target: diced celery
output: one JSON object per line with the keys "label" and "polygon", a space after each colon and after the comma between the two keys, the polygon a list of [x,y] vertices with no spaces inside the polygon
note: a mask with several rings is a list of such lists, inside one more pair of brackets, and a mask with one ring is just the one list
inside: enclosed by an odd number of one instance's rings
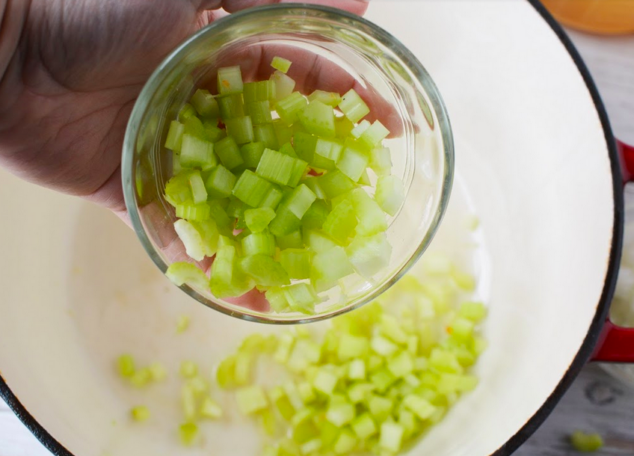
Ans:
{"label": "diced celery", "polygon": [[352,191],[352,199],[357,217],[358,221],[357,230],[358,234],[367,236],[379,233],[384,233],[387,229],[387,223],[383,211],[373,199],[360,187]]}
{"label": "diced celery", "polygon": [[296,153],[295,152],[293,147],[290,142],[286,142],[279,148],[279,152],[283,154],[288,155],[294,158],[298,158]]}
{"label": "diced celery", "polygon": [[228,169],[221,165],[217,165],[210,173],[205,183],[206,189],[210,196],[216,198],[223,198],[231,196],[234,187],[237,179]]}
{"label": "diced celery", "polygon": [[318,138],[310,134],[301,132],[297,132],[293,138],[293,143],[295,151],[299,158],[309,163],[312,163],[314,155]]}
{"label": "diced celery", "polygon": [[369,158],[364,151],[348,146],[344,149],[339,161],[337,162],[336,167],[345,175],[355,182],[359,181],[360,177],[368,166]]}
{"label": "diced celery", "polygon": [[134,386],[138,388],[143,388],[151,382],[152,378],[151,371],[147,368],[141,368],[143,369],[136,370],[130,379],[130,383]]}
{"label": "diced celery", "polygon": [[270,231],[277,237],[280,237],[288,235],[298,230],[301,225],[301,220],[286,207],[283,205],[276,211],[276,216],[269,226]]}
{"label": "diced celery", "polygon": [[192,361],[186,360],[181,363],[180,368],[180,374],[185,378],[191,378],[195,377],[198,373],[198,368],[197,364]]}
{"label": "diced celery", "polygon": [[243,84],[240,66],[233,66],[231,67],[226,67],[218,69],[217,80],[218,91],[220,95],[225,95],[239,93],[243,91]]}
{"label": "diced celery", "polygon": [[287,73],[292,63],[291,61],[281,57],[277,56],[275,56],[272,60],[271,65],[274,69],[278,70],[283,73]]}
{"label": "diced celery", "polygon": [[317,253],[314,257],[311,272],[311,282],[315,285],[316,289],[321,290],[325,287],[328,289],[338,280],[354,272],[354,270],[345,253],[342,247],[336,246],[326,251]]}
{"label": "diced celery", "polygon": [[[243,270],[255,280],[257,285],[264,286],[279,286],[289,284],[290,280],[287,273],[280,264],[267,255],[258,254],[244,257],[240,263]],[[288,292],[286,296],[288,300]]]}
{"label": "diced celery", "polygon": [[[330,211],[328,204],[322,200],[318,200],[313,202],[309,209],[307,210],[302,219],[302,225],[304,229],[321,229]],[[310,188],[310,186],[306,185],[306,181],[303,181],[305,185]]]}
{"label": "diced celery", "polygon": [[244,163],[246,167],[255,169],[257,166],[261,158],[265,148],[263,142],[251,142],[253,143],[246,144],[241,147],[240,150]]}
{"label": "diced celery", "polygon": [[344,429],[338,437],[334,445],[333,449],[336,455],[348,455],[357,445],[357,439],[354,434],[348,429]]}
{"label": "diced celery", "polygon": [[305,443],[301,445],[300,450],[302,455],[312,455],[317,454],[318,450],[322,449],[322,443],[321,439],[317,438]]}
{"label": "diced celery", "polygon": [[215,151],[220,161],[226,168],[230,170],[244,164],[238,145],[233,137],[229,136],[222,139],[215,143]]}
{"label": "diced celery", "polygon": [[365,379],[366,375],[366,370],[364,361],[360,359],[355,359],[349,364],[348,369],[348,378],[351,380],[361,380]]}
{"label": "diced celery", "polygon": [[188,446],[192,445],[196,438],[198,434],[198,426],[194,423],[183,423],[179,428],[179,432],[180,440],[183,445]]}
{"label": "diced celery", "polygon": [[347,392],[348,398],[353,404],[358,404],[364,401],[369,397],[370,393],[375,390],[375,386],[370,383],[363,382],[361,383],[356,383],[349,387]]}
{"label": "diced celery", "polygon": [[376,147],[380,145],[383,139],[389,135],[389,131],[380,121],[376,120],[371,126],[364,131],[360,137],[361,142],[370,148]]}
{"label": "diced celery", "polygon": [[391,385],[395,383],[397,379],[387,369],[383,368],[378,370],[370,375],[370,380],[372,384],[376,387],[376,391],[380,393],[385,393],[389,389]]}
{"label": "diced celery", "polygon": [[338,93],[334,92],[329,92],[321,90],[316,90],[308,96],[308,101],[314,101],[316,100],[321,102],[324,104],[335,107],[341,102],[341,97]]}
{"label": "diced celery", "polygon": [[217,125],[217,120],[207,120],[203,121],[203,126],[205,134],[207,140],[215,142],[221,139],[227,135],[224,129],[220,129]]}
{"label": "diced celery", "polygon": [[364,413],[356,418],[352,423],[351,426],[357,437],[362,441],[372,436],[378,432],[378,430],[374,421],[369,413]]}
{"label": "diced celery", "polygon": [[298,115],[308,104],[306,99],[300,92],[293,92],[287,97],[278,101],[275,108],[281,120],[290,125],[298,120]]}
{"label": "diced celery", "polygon": [[[301,312],[307,314],[313,314],[315,305],[319,300],[315,291],[309,284],[303,283],[298,283],[284,288],[284,294],[292,310]],[[279,263],[275,263],[274,264],[279,265]]]}
{"label": "diced celery", "polygon": [[175,152],[180,153],[184,131],[184,125],[177,121],[172,121],[169,128],[165,143],[165,147]]}
{"label": "diced celery", "polygon": [[353,205],[350,201],[345,200],[333,208],[331,212],[327,216],[323,224],[323,231],[336,241],[342,244],[347,244],[350,237],[352,237],[357,226],[357,221]]}
{"label": "diced celery", "polygon": [[319,231],[314,230],[310,230],[306,232],[305,238],[306,240],[306,245],[312,250],[317,253],[325,252],[337,246],[337,244],[329,237],[325,234]]}
{"label": "diced celery", "polygon": [[267,232],[259,232],[257,233],[253,233],[243,238],[241,243],[243,254],[246,256],[262,254],[269,256],[273,256],[275,253],[275,239],[271,233]]}
{"label": "diced celery", "polygon": [[180,218],[185,219],[189,221],[203,221],[208,220],[211,214],[211,209],[209,205],[205,203],[196,204],[190,203],[185,203],[176,206],[176,216]]}
{"label": "diced celery", "polygon": [[468,341],[472,338],[475,327],[474,322],[465,318],[455,318],[451,323],[448,329],[452,337],[456,339],[464,342]]}
{"label": "diced celery", "polygon": [[236,398],[239,410],[245,415],[250,415],[258,412],[264,409],[269,405],[263,389],[259,386],[249,386],[236,391]]}
{"label": "diced celery", "polygon": [[263,101],[248,102],[245,104],[245,108],[246,112],[251,119],[253,125],[257,125],[266,124],[272,122],[271,106],[269,100],[261,100]]}
{"label": "diced celery", "polygon": [[246,144],[253,141],[254,137],[253,124],[250,116],[244,116],[240,117],[236,117],[225,121],[227,132],[228,135],[233,138],[238,145]]}
{"label": "diced celery", "polygon": [[259,206],[263,208],[269,208],[275,210],[279,204],[283,197],[283,193],[277,186],[272,185],[260,203]]}
{"label": "diced celery", "polygon": [[604,444],[603,439],[600,434],[596,433],[586,433],[582,431],[578,430],[570,435],[570,443],[574,449],[580,452],[594,452],[600,450]]}
{"label": "diced celery", "polygon": [[275,216],[274,210],[268,207],[263,208],[247,209],[244,213],[245,219],[247,226],[252,233],[259,233],[267,228],[269,224]]}
{"label": "diced celery", "polygon": [[402,181],[397,176],[382,176],[378,178],[375,195],[375,199],[381,208],[387,213],[392,216],[395,216],[402,204],[405,198]]}
{"label": "diced celery", "polygon": [[403,400],[403,405],[408,409],[418,416],[421,420],[425,420],[431,417],[436,410],[436,407],[424,398],[419,396],[413,395],[407,395]]}
{"label": "diced celery", "polygon": [[262,200],[273,186],[269,182],[249,170],[245,170],[238,180],[233,190],[233,195],[251,207],[258,207]]}
{"label": "diced celery", "polygon": [[185,247],[187,255],[191,258],[197,261],[201,261],[205,255],[205,248],[203,244],[202,237],[198,231],[192,224],[185,220],[177,220],[174,224],[175,231]]}
{"label": "diced celery", "polygon": [[276,70],[271,76],[270,80],[272,80],[275,84],[275,94],[276,100],[281,100],[289,96],[293,91],[295,87],[295,81],[282,72]]}
{"label": "diced celery", "polygon": [[256,171],[258,175],[268,180],[281,185],[288,185],[294,173],[296,163],[299,163],[304,169],[307,165],[306,162],[267,148],[265,149]]}
{"label": "diced celery", "polygon": [[342,426],[350,422],[354,419],[356,414],[354,405],[346,402],[341,403],[330,404],[327,410],[326,415],[326,419],[331,423],[337,426]]}
{"label": "diced celery", "polygon": [[400,452],[404,431],[403,427],[395,423],[386,421],[381,424],[380,431],[380,439],[379,444],[382,449],[394,453]]}
{"label": "diced celery", "polygon": [[350,121],[354,123],[358,122],[370,112],[370,110],[367,105],[354,89],[350,89],[347,93],[343,95],[341,102],[338,105],[339,108]]}
{"label": "diced celery", "polygon": [[319,138],[316,143],[313,158],[311,164],[313,166],[320,169],[331,170],[335,169],[335,167],[341,155],[344,145],[335,139],[325,139]]}
{"label": "diced celery", "polygon": [[[307,372],[314,364],[318,363],[321,357],[321,346],[307,338],[300,337],[296,342],[289,358],[285,366],[293,373],[300,373]],[[289,294],[285,292],[291,287],[284,287],[285,296],[288,298]],[[296,284],[300,286],[305,284]],[[299,394],[296,391],[295,394]]]}
{"label": "diced celery", "polygon": [[317,177],[318,184],[324,193],[327,199],[331,199],[343,194],[355,188],[355,183],[338,170],[334,171],[328,172],[321,176]]}
{"label": "diced celery", "polygon": [[282,145],[293,141],[294,130],[292,126],[286,125],[282,119],[275,119],[272,123],[278,145]]}
{"label": "diced celery", "polygon": [[154,362],[147,368],[150,372],[153,381],[158,382],[165,380],[167,377],[167,372],[165,368],[162,364],[158,362]]}
{"label": "diced celery", "polygon": [[182,142],[180,158],[180,165],[184,168],[193,168],[210,169],[217,164],[217,160],[214,154],[214,144],[185,133],[182,138]]}
{"label": "diced celery", "polygon": [[392,249],[387,239],[384,232],[366,237],[360,236],[355,238],[346,249],[349,259],[357,272],[364,277],[369,279],[383,270],[389,265]]}
{"label": "diced celery", "polygon": [[360,178],[359,179],[358,183],[363,186],[370,186],[373,184],[372,183],[369,176],[367,172],[367,170],[364,170]]}
{"label": "diced celery", "polygon": [[335,136],[335,120],[333,108],[319,101],[315,100],[310,102],[306,108],[299,113],[299,119],[301,123],[306,129],[310,133],[327,138]]}
{"label": "diced celery", "polygon": [[337,354],[339,361],[345,361],[357,358],[365,357],[367,355],[370,346],[367,338],[350,334],[341,334]]}
{"label": "diced celery", "polygon": [[285,391],[281,386],[277,386],[268,392],[270,402],[275,406],[277,410],[284,419],[288,421],[294,416],[296,412],[287,395]]}
{"label": "diced celery", "polygon": [[308,404],[316,400],[317,398],[312,385],[307,380],[302,382],[298,383],[297,387],[299,396],[304,404]]}
{"label": "diced celery", "polygon": [[412,373],[414,369],[414,364],[412,355],[408,351],[403,351],[388,362],[387,367],[391,374],[398,378],[402,378]]}
{"label": "diced celery", "polygon": [[296,249],[290,248],[282,251],[280,255],[280,263],[287,272],[290,278],[300,280],[309,278],[312,255],[310,251],[303,249]]}
{"label": "diced celery", "polygon": [[191,103],[196,111],[200,116],[212,119],[217,119],[219,116],[219,109],[218,104],[215,98],[207,90],[199,89],[191,96]]}
{"label": "diced celery", "polygon": [[241,117],[245,115],[245,109],[243,99],[240,93],[236,94],[224,96],[217,98],[219,106],[220,114],[221,118],[226,121],[226,120],[238,117]]}
{"label": "diced celery", "polygon": [[179,120],[184,121],[196,115],[196,112],[192,105],[188,103],[185,103],[180,110],[178,116]]}
{"label": "diced celery", "polygon": [[287,362],[295,342],[295,339],[293,335],[289,333],[284,333],[280,335],[278,346],[272,358],[279,363],[285,363]]}
{"label": "diced celery", "polygon": [[342,117],[335,117],[335,133],[336,137],[344,140],[350,136],[352,131],[355,126],[349,119],[344,116]]}
{"label": "diced celery", "polygon": [[381,356],[388,357],[392,355],[398,351],[398,346],[386,338],[382,336],[378,335],[374,335],[371,341],[371,347],[374,352]]}
{"label": "diced celery", "polygon": [[141,422],[147,421],[150,417],[150,413],[149,409],[145,406],[136,406],[131,409],[130,413],[134,421]]}
{"label": "diced celery", "polygon": [[307,186],[302,184],[295,188],[291,193],[288,199],[285,203],[285,207],[295,215],[300,220],[316,199],[315,195]]}
{"label": "diced celery", "polygon": [[236,255],[234,246],[226,245],[228,246],[219,246],[215,259],[212,265],[211,274],[210,285],[212,293],[217,297],[221,298],[231,296],[234,290],[232,286],[235,255]]}
{"label": "diced celery", "polygon": [[135,364],[134,360],[132,356],[128,354],[122,355],[117,359],[117,365],[118,371],[120,376],[124,378],[131,378],[135,371]]}
{"label": "diced celery", "polygon": [[273,100],[275,99],[275,85],[274,81],[268,80],[252,82],[243,84],[243,89],[244,101],[248,103]]}
{"label": "diced celery", "polygon": [[456,358],[454,354],[448,351],[435,348],[432,351],[429,358],[429,365],[434,369],[439,372],[454,373],[462,373],[463,369],[460,365]]}
{"label": "diced celery", "polygon": [[276,236],[276,241],[278,246],[281,250],[292,248],[297,248],[299,249],[303,247],[303,238],[301,232],[298,230],[296,230],[287,235],[281,236]]}
{"label": "diced celery", "polygon": [[363,120],[357,124],[352,130],[350,135],[357,139],[361,138],[362,134],[371,126],[371,123],[367,120]]}
{"label": "diced celery", "polygon": [[185,262],[176,262],[171,264],[170,265],[165,274],[172,282],[178,286],[180,286],[186,283],[191,286],[202,289],[207,289],[209,285],[206,275],[198,267],[193,264]]}
{"label": "diced celery", "polygon": [[[298,412],[291,420],[293,441],[298,444],[302,444],[319,436],[319,431],[315,425],[314,421],[315,409],[306,408]],[[296,456],[296,453],[292,454]]]}
{"label": "diced celery", "polygon": [[403,345],[407,344],[408,340],[408,335],[401,325],[396,317],[392,315],[387,314],[383,314],[380,318],[380,325],[379,329],[381,334],[387,337],[394,342],[398,344]]}
{"label": "diced celery", "polygon": [[299,159],[295,159],[292,170],[291,175],[289,179],[288,185],[292,187],[297,186],[300,181],[304,176],[307,169],[307,165],[304,161]]}
{"label": "diced celery", "polygon": [[207,191],[205,187],[205,184],[202,179],[200,172],[196,170],[189,175],[189,182],[192,193],[193,202],[196,204],[204,202],[207,200]]}
{"label": "diced celery", "polygon": [[219,231],[222,232],[226,231],[230,226],[232,222],[222,205],[221,200],[212,200],[207,203],[207,205],[210,209],[210,215],[213,220],[218,228]]}
{"label": "diced celery", "polygon": [[279,147],[279,145],[273,124],[263,124],[259,125],[254,125],[254,133],[255,141],[264,143],[265,147],[275,150]]}
{"label": "diced celery", "polygon": [[474,322],[479,322],[485,317],[487,312],[486,308],[483,303],[479,302],[465,302],[460,305],[458,313],[461,317],[465,318]]}
{"label": "diced celery", "polygon": [[223,412],[221,407],[210,397],[205,397],[201,405],[199,413],[202,417],[210,419],[217,419],[223,417]]}
{"label": "diced celery", "polygon": [[378,147],[371,150],[370,159],[370,167],[379,175],[389,175],[391,171],[392,165],[390,150],[385,147]]}

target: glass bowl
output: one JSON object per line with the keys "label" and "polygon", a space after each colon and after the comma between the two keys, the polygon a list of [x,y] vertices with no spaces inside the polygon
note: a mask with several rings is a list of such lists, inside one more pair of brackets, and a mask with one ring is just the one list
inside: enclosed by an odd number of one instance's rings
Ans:
{"label": "glass bowl", "polygon": [[[202,304],[228,315],[257,322],[282,324],[303,323],[329,318],[358,307],[376,298],[398,280],[419,258],[432,240],[447,206],[452,185],[454,166],[453,140],[448,116],[436,86],[417,58],[390,34],[364,19],[340,10],[321,6],[286,4],[249,9],[223,18],[200,30],[169,55],[154,72],[138,97],[127,127],[122,156],[122,177],[126,203],[132,224],[145,249],[163,273],[172,262],[186,260],[183,246],[176,236],[173,223],[177,220],[172,206],[164,199],[163,190],[172,173],[171,152],[163,147],[170,122],[197,88],[208,86],[220,66],[239,65],[243,68],[264,68],[272,74],[273,69],[259,60],[268,48],[283,56],[287,51],[302,55],[301,62],[294,62],[294,66],[312,65],[304,75],[307,87],[319,69],[312,62],[321,62],[320,68],[335,68],[333,75],[343,71],[367,92],[380,96],[382,109],[389,113],[387,123],[394,134],[383,142],[392,151],[393,173],[404,182],[405,199],[398,213],[388,219],[387,238],[393,248],[389,266],[369,281],[355,275],[340,281],[338,286],[324,294],[325,300],[317,305],[315,315],[268,312],[260,297],[246,305],[214,297],[210,292],[183,285],[181,289]],[[377,176],[370,175],[374,185]]]}

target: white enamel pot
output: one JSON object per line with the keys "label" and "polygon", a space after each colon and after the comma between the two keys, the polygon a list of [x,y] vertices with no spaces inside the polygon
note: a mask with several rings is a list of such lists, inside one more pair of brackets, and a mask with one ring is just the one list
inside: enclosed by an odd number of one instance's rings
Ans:
{"label": "white enamel pot", "polygon": [[[586,69],[567,37],[537,1],[513,0],[391,1],[373,1],[366,17],[391,32],[413,51],[438,84],[452,121],[456,150],[456,181],[465,189],[480,218],[489,263],[485,296],[490,310],[484,331],[490,346],[476,366],[481,385],[457,404],[444,421],[407,454],[414,456],[481,456],[510,454],[541,424],[599,344],[596,356],[613,361],[629,361],[634,354],[632,332],[604,324],[616,279],[621,248],[623,207],[619,159],[603,106]],[[282,330],[237,320],[206,309],[169,284],[145,254],[133,232],[108,213],[86,203],[26,184],[3,173],[0,179],[0,205],[4,217],[0,227],[0,395],[53,454],[63,456],[174,456],[179,455],[258,456],[258,435],[232,413],[227,423],[205,425],[202,445],[186,450],[179,446],[174,430],[178,406],[178,379],[142,393],[122,384],[115,374],[112,361],[123,352],[133,351],[139,360],[162,360],[173,373],[184,356],[208,367],[249,332]],[[138,402],[154,404],[153,418],[142,426],[133,426],[128,417],[129,406]],[[186,335],[176,336],[173,323],[179,314],[191,315],[193,323]]]}

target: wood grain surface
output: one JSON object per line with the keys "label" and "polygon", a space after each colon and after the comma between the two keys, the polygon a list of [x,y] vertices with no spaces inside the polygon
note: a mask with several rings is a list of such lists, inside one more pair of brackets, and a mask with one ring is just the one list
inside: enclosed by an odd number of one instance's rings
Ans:
{"label": "wood grain surface", "polygon": [[[596,365],[589,365],[582,373],[545,423],[516,454],[520,456],[565,456],[579,454],[572,450],[567,442],[567,435],[576,429],[600,432],[606,438],[606,447],[595,456],[634,455],[634,387],[629,387],[613,379]],[[570,31],[570,35],[580,51],[595,79],[608,110],[615,134],[626,141],[634,145],[634,36],[622,37],[598,37]],[[0,456],[45,456],[50,454],[29,432],[0,400]]]}

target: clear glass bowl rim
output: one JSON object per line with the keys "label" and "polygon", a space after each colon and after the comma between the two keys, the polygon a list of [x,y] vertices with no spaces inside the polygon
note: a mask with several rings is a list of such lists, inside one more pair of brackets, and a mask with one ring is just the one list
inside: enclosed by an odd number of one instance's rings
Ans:
{"label": "clear glass bowl rim", "polygon": [[268,324],[288,325],[309,323],[327,319],[356,309],[377,298],[395,283],[415,264],[431,242],[444,216],[449,200],[453,183],[455,158],[453,137],[449,117],[441,96],[432,78],[414,54],[410,51],[395,37],[377,25],[355,14],[328,6],[301,3],[270,4],[251,8],[225,16],[200,29],[182,43],[163,60],[148,79],[136,100],[127,125],[123,145],[121,172],[124,197],[127,210],[133,228],[145,250],[162,273],[166,272],[168,266],[156,251],[143,226],[137,206],[133,172],[138,129],[151,99],[163,81],[163,75],[169,74],[180,61],[182,57],[206,35],[227,29],[252,16],[278,16],[302,14],[316,18],[324,17],[330,20],[338,21],[345,20],[346,25],[354,25],[393,52],[408,68],[424,89],[436,115],[443,140],[444,162],[445,173],[439,198],[439,208],[434,217],[430,229],[414,253],[392,278],[373,290],[355,303],[321,314],[303,316],[296,319],[277,319],[274,314],[255,315],[238,310],[235,306],[231,308],[203,297],[197,292],[185,284],[179,287],[192,298],[209,307],[226,315],[249,321]]}

